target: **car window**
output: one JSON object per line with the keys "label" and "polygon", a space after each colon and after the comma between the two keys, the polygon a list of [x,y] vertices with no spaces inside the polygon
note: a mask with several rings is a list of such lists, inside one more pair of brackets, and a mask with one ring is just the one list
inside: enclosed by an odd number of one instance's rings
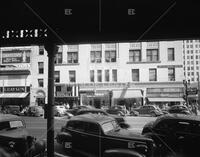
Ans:
{"label": "car window", "polygon": [[72,130],[81,131],[81,132],[85,131],[85,128],[86,124],[84,122],[80,121],[69,121],[67,124],[67,128]]}
{"label": "car window", "polygon": [[100,133],[100,129],[98,125],[99,124],[91,123],[87,123],[87,127],[86,132],[90,134],[92,134],[99,135]]}

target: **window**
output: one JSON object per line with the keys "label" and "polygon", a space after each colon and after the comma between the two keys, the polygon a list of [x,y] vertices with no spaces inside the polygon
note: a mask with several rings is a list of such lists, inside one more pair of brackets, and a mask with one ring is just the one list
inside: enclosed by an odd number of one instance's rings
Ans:
{"label": "window", "polygon": [[90,70],[90,82],[94,82],[94,70]]}
{"label": "window", "polygon": [[132,69],[132,81],[139,81],[139,69]]}
{"label": "window", "polygon": [[200,67],[196,66],[196,70],[199,70],[199,68]]}
{"label": "window", "polygon": [[76,82],[76,72],[74,71],[69,71],[69,81],[72,82]]}
{"label": "window", "polygon": [[196,59],[198,59],[198,56],[196,56]]}
{"label": "window", "polygon": [[39,46],[39,55],[44,55],[44,46]]}
{"label": "window", "polygon": [[196,61],[196,65],[197,64],[200,62]]}
{"label": "window", "polygon": [[58,52],[56,55],[55,62],[57,64],[61,64],[62,62],[62,52]]}
{"label": "window", "polygon": [[159,58],[158,49],[147,49],[147,61],[151,62],[154,61],[159,61]]}
{"label": "window", "polygon": [[42,79],[38,79],[38,87],[44,87],[44,80]]}
{"label": "window", "polygon": [[174,48],[168,48],[168,61],[174,61],[175,59]]}
{"label": "window", "polygon": [[190,67],[187,67],[187,70],[190,70]]}
{"label": "window", "polygon": [[61,92],[61,86],[56,86],[56,92]]}
{"label": "window", "polygon": [[194,66],[193,67],[192,65],[191,70],[194,70]]}
{"label": "window", "polygon": [[105,82],[109,82],[110,78],[109,74],[109,70],[105,70]]}
{"label": "window", "polygon": [[140,62],[141,60],[141,50],[129,50],[129,61],[132,62]]}
{"label": "window", "polygon": [[97,70],[97,80],[98,82],[102,82],[102,70]]}
{"label": "window", "polygon": [[149,81],[157,81],[157,70],[155,69],[149,69]]}
{"label": "window", "polygon": [[190,48],[193,48],[193,45],[190,45]]}
{"label": "window", "polygon": [[117,82],[117,71],[118,70],[114,69],[112,71],[112,80],[113,82]]}
{"label": "window", "polygon": [[60,71],[55,71],[54,75],[55,79],[55,82],[58,82],[56,83],[60,82]]}
{"label": "window", "polygon": [[191,56],[191,59],[193,59],[193,56]]}
{"label": "window", "polygon": [[91,63],[101,63],[102,53],[101,51],[91,51],[91,55],[90,53],[91,59]]}
{"label": "window", "polygon": [[67,52],[68,57],[67,55],[68,64],[69,63],[78,63],[78,52]]}
{"label": "window", "polygon": [[105,53],[105,62],[116,62],[116,50],[106,50]]}
{"label": "window", "polygon": [[191,54],[193,54],[193,50],[191,50]]}
{"label": "window", "polygon": [[171,81],[175,81],[175,69],[173,68],[168,68],[168,80]]}
{"label": "window", "polygon": [[42,62],[38,62],[38,70],[39,74],[43,74],[44,72],[44,63]]}
{"label": "window", "polygon": [[86,132],[90,134],[90,133],[93,134],[99,135],[100,133],[100,129],[97,124],[93,123],[89,123],[87,124],[87,128]]}

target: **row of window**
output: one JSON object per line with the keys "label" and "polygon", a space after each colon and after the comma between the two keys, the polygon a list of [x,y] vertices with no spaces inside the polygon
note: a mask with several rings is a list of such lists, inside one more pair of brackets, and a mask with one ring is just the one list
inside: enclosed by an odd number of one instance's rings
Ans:
{"label": "row of window", "polygon": [[[190,48],[194,48],[194,46],[192,45],[188,45],[185,47]],[[199,44],[195,44],[196,49],[197,48],[200,48],[200,45]],[[185,48],[184,44],[183,47],[184,48]]]}
{"label": "row of window", "polygon": [[[138,50],[129,50],[129,62],[141,62],[142,58],[141,50],[140,49]],[[159,61],[159,53],[158,49],[147,49],[147,62],[150,62]],[[90,54],[90,59],[91,63],[101,63],[102,61],[102,51],[91,51]],[[116,62],[117,60],[116,50],[106,50],[105,53],[105,62]],[[67,63],[78,63],[78,52],[67,52]],[[175,59],[175,55],[174,48],[168,48],[168,61],[174,61]],[[63,60],[62,52],[58,52],[56,56],[55,63],[58,64],[62,64],[62,58]]]}

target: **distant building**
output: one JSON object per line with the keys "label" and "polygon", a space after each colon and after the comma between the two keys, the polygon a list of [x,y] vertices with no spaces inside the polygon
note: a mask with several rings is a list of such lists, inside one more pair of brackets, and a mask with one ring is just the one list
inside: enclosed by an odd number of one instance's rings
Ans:
{"label": "distant building", "polygon": [[[183,72],[183,41],[161,41],[159,42],[148,42],[126,43],[114,43],[67,45],[60,45],[55,60],[55,104],[68,103],[71,105],[92,105],[99,107],[103,105],[107,106],[117,104],[132,104],[136,103],[140,105],[147,103],[163,104],[164,103],[174,104],[183,102],[183,96],[184,92],[183,81],[184,77]],[[4,66],[11,65],[20,66],[26,64],[30,65],[28,69],[29,73],[24,74],[16,73],[15,77],[17,77],[24,81],[20,86],[29,86],[29,104],[34,105],[47,103],[48,63],[48,58],[43,46],[30,46],[30,59],[28,63],[23,63],[27,60],[24,54],[22,55],[19,63],[10,62],[9,53],[11,52],[4,52],[5,48],[1,48],[1,65]],[[15,76],[7,77],[10,75],[10,71],[3,73],[1,69],[0,74],[4,76],[0,78],[0,88],[2,89],[6,86],[17,86],[20,84],[14,81],[12,85],[4,83]],[[2,90],[1,90],[0,99],[4,98]],[[17,48],[8,48],[10,51]],[[19,58],[12,58],[13,61]],[[16,51],[14,55],[18,55]]]}

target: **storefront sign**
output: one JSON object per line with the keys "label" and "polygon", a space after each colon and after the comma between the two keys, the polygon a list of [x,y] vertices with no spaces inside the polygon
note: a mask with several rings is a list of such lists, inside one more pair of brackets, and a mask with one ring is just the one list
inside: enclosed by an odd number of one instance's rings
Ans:
{"label": "storefront sign", "polygon": [[2,51],[2,63],[5,64],[10,63],[8,64],[13,63],[30,63],[30,54],[31,50],[22,50],[17,49],[13,50],[10,50]]}
{"label": "storefront sign", "polygon": [[56,92],[56,97],[67,97],[72,96],[72,93],[70,92]]}
{"label": "storefront sign", "polygon": [[4,87],[4,92],[25,92],[25,87]]}

